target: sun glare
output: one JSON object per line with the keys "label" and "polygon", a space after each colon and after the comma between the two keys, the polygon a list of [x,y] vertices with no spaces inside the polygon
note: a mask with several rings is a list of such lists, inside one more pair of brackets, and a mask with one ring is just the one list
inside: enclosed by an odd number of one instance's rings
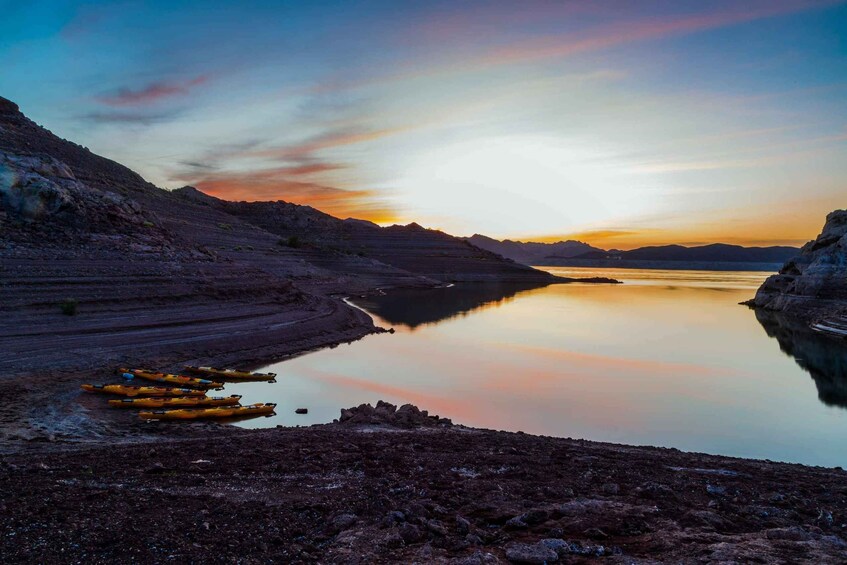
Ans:
{"label": "sun glare", "polygon": [[437,224],[455,229],[470,209],[484,208],[486,215],[481,220],[490,234],[510,233],[517,217],[532,217],[538,233],[549,232],[559,233],[624,213],[632,213],[648,207],[649,201],[633,198],[632,184],[624,181],[625,171],[612,163],[608,153],[583,147],[576,143],[550,137],[509,136],[464,141],[448,145],[424,154],[411,166],[399,183],[403,198],[419,212],[418,217],[432,218]]}

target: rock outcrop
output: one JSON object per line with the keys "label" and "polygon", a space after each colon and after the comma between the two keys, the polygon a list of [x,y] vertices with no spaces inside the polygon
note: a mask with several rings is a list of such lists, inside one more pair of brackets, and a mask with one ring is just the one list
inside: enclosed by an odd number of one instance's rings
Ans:
{"label": "rock outcrop", "polygon": [[149,220],[142,215],[140,206],[133,200],[110,191],[93,188],[78,180],[66,164],[52,157],[43,155],[18,155],[0,151],[0,208],[8,221],[31,223],[54,221],[67,226],[82,227],[88,231],[127,231],[142,225]]}
{"label": "rock outcrop", "polygon": [[802,247],[799,254],[784,264],[779,273],[768,278],[758,290],[753,303],[755,307],[781,312],[810,321],[826,317],[844,315],[847,311],[847,210],[838,210],[829,214],[821,234],[815,239]]}
{"label": "rock outcrop", "polygon": [[375,407],[369,404],[363,404],[359,406],[341,410],[340,418],[335,423],[346,425],[381,425],[405,428],[428,427],[452,427],[452,420],[434,415],[429,415],[428,411],[422,410],[411,404],[405,404],[398,409],[395,405],[379,400]]}

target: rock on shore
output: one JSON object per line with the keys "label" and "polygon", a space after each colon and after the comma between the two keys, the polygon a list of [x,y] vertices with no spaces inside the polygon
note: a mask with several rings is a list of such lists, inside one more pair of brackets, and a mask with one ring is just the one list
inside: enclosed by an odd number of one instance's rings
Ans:
{"label": "rock on shore", "polygon": [[768,278],[758,290],[753,303],[757,307],[781,312],[809,321],[824,317],[847,315],[847,210],[836,210],[828,215],[823,230],[817,238],[802,247],[800,254],[785,263],[779,273]]}
{"label": "rock on shore", "polygon": [[369,404],[363,404],[357,407],[341,410],[340,418],[336,422],[340,424],[351,425],[385,425],[405,428],[422,427],[432,427],[436,426],[447,427],[452,426],[451,420],[447,418],[442,418],[436,415],[429,415],[427,410],[422,410],[411,404],[405,404],[398,409],[395,405],[380,400],[375,407]]}

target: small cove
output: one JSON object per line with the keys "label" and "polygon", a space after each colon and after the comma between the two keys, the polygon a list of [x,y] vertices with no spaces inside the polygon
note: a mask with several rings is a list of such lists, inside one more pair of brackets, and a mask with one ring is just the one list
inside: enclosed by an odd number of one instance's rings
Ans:
{"label": "small cove", "polygon": [[[625,281],[623,285],[568,284],[539,287],[498,284],[463,284],[432,290],[395,290],[380,296],[351,300],[372,315],[379,326],[395,328],[395,334],[375,334],[353,343],[311,353],[263,368],[278,373],[277,384],[249,383],[227,386],[227,393],[243,394],[243,402],[277,402],[277,416],[239,423],[246,427],[324,423],[337,417],[340,408],[381,399],[398,404],[409,402],[469,426],[641,445],[655,445],[710,453],[833,466],[847,463],[847,346],[813,334],[787,320],[755,312],[737,303],[752,297],[767,272],[546,269],[565,276],[610,276]],[[294,415],[297,407],[309,408],[308,415]]]}

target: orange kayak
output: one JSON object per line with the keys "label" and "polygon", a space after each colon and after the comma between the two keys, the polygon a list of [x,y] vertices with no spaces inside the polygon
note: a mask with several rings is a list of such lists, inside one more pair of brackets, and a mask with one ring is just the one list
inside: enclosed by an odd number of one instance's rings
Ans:
{"label": "orange kayak", "polygon": [[186,376],[156,372],[142,369],[122,369],[118,370],[124,373],[127,373],[148,380],[178,385],[189,386],[200,388],[212,388],[219,389],[223,387],[223,383],[215,382],[210,380]]}
{"label": "orange kayak", "polygon": [[142,419],[153,420],[186,420],[220,418],[237,418],[264,415],[269,416],[273,415],[276,404],[272,403],[266,404],[256,404],[245,406],[222,407],[201,409],[182,409],[147,411],[140,412],[139,415]]}
{"label": "orange kayak", "polygon": [[170,396],[174,397],[187,396],[205,396],[207,391],[182,388],[146,386],[136,386],[115,384],[107,385],[100,385],[84,384],[80,387],[87,392],[96,392],[120,395],[132,397],[137,396]]}
{"label": "orange kayak", "polygon": [[113,407],[144,408],[162,408],[192,406],[232,406],[240,404],[241,395],[233,395],[228,397],[202,397],[192,396],[182,397],[130,398],[110,400],[107,402]]}
{"label": "orange kayak", "polygon": [[253,373],[246,371],[241,371],[233,369],[221,369],[209,367],[186,366],[185,369],[187,372],[215,377],[225,380],[260,381],[264,381],[275,382],[276,373]]}

